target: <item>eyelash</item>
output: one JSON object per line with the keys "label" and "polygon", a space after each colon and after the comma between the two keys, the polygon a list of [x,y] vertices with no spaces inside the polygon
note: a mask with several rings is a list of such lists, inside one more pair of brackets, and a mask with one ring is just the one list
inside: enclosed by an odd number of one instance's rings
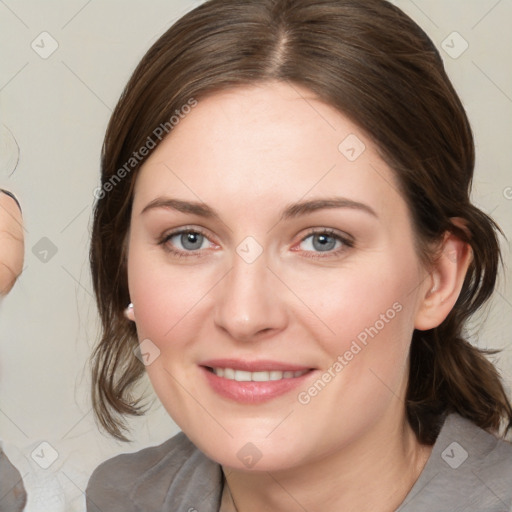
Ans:
{"label": "eyelash", "polygon": [[[299,244],[303,243],[307,239],[312,236],[321,234],[326,235],[342,243],[343,246],[333,251],[325,251],[324,255],[321,251],[303,251],[305,257],[319,259],[337,256],[348,249],[354,247],[354,240],[350,237],[344,237],[337,232],[329,228],[316,228],[311,230],[300,240]],[[190,233],[200,235],[209,240],[208,235],[200,229],[196,228],[182,229],[166,234],[159,240],[158,244],[164,246],[165,250],[177,258],[198,257],[204,257],[200,250],[186,251],[178,250],[168,245],[168,241],[175,236]]]}
{"label": "eyelash", "polygon": [[299,243],[302,243],[310,237],[316,235],[326,235],[342,243],[342,246],[335,250],[322,252],[323,251],[302,251],[304,256],[310,258],[319,259],[339,256],[348,249],[353,248],[355,244],[353,239],[348,236],[344,236],[330,228],[313,228],[303,237],[301,239]]}
{"label": "eyelash", "polygon": [[197,257],[203,257],[204,255],[199,251],[183,251],[172,248],[168,243],[171,238],[177,235],[189,233],[198,234],[204,237],[209,240],[207,234],[200,229],[194,228],[182,228],[178,230],[167,234],[163,236],[159,242],[159,245],[162,245],[166,251],[170,253],[174,256],[178,258]]}

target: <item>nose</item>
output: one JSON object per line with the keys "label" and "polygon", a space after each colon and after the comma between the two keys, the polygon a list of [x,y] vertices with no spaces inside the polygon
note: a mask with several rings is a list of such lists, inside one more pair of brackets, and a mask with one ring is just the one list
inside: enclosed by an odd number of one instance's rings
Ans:
{"label": "nose", "polygon": [[268,337],[281,331],[286,327],[288,319],[285,299],[279,281],[267,267],[266,260],[262,254],[255,262],[248,263],[235,254],[233,266],[231,270],[221,282],[217,288],[214,318],[216,326],[226,332],[235,340],[246,342]]}

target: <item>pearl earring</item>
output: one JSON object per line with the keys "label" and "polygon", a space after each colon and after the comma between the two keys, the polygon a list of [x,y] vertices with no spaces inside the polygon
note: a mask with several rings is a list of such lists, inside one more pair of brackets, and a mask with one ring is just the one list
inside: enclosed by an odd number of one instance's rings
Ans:
{"label": "pearl earring", "polygon": [[124,311],[124,316],[128,319],[132,321],[136,320],[135,319],[134,314],[134,307],[133,303],[130,303],[126,309]]}

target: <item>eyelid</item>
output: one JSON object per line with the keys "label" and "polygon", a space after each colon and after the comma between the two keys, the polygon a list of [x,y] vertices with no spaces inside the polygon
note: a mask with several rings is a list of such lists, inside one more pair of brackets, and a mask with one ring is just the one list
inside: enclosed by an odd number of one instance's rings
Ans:
{"label": "eyelid", "polygon": [[167,240],[173,236],[184,233],[189,233],[191,232],[200,234],[204,236],[210,240],[210,235],[206,233],[206,232],[203,228],[191,225],[184,225],[166,232],[159,238]]}
{"label": "eyelid", "polygon": [[314,228],[310,228],[306,235],[304,235],[301,241],[310,236],[316,234],[327,234],[334,237],[344,241],[348,243],[354,243],[354,238],[349,234],[345,232],[337,230],[333,228],[321,227],[316,227]]}
{"label": "eyelid", "polygon": [[300,240],[300,242],[304,241],[304,240],[313,235],[318,234],[326,234],[333,237],[346,243],[354,243],[353,237],[347,233],[336,230],[332,228],[311,228]]}

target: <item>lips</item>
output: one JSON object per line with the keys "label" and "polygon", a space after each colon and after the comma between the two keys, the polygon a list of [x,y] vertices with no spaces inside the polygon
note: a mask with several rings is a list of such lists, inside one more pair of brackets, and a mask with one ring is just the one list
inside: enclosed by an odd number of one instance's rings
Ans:
{"label": "lips", "polygon": [[221,396],[243,403],[258,403],[269,400],[284,394],[300,385],[315,370],[304,366],[268,360],[262,361],[252,361],[229,359],[217,359],[202,362],[200,366],[210,387]]}

